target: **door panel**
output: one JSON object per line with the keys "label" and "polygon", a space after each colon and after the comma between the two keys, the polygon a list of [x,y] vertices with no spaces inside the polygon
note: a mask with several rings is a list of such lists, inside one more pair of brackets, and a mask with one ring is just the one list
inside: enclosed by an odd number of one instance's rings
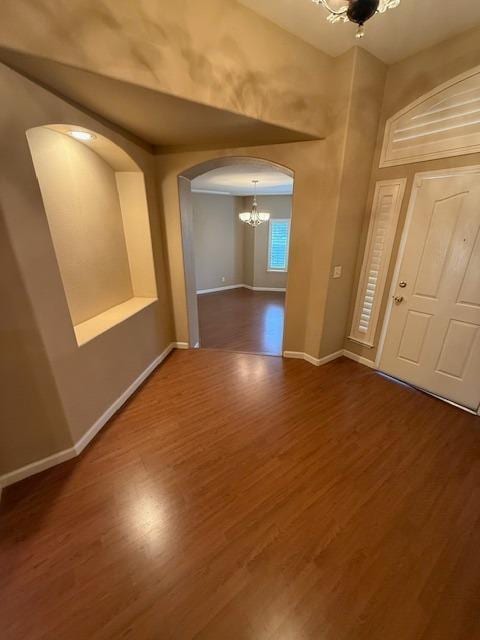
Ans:
{"label": "door panel", "polygon": [[459,304],[463,304],[480,307],[480,288],[479,284],[480,264],[480,231],[478,231],[475,244],[469,261],[464,280],[463,281],[457,301]]}
{"label": "door panel", "polygon": [[440,284],[443,276],[445,265],[450,249],[452,240],[464,198],[467,194],[462,193],[446,199],[436,202],[432,210],[420,264],[414,289],[415,295],[437,298]]}
{"label": "door panel", "polygon": [[409,310],[406,316],[399,349],[398,353],[398,357],[411,362],[415,364],[419,364],[429,325],[432,316],[424,313],[413,310]]}
{"label": "door panel", "polygon": [[[457,172],[420,175],[416,180],[409,211],[409,224],[398,271],[395,293],[398,302],[392,304],[380,365],[381,370],[431,392],[473,409],[477,408],[480,401],[480,167],[477,172],[470,169]],[[406,284],[403,289],[398,286],[403,280]]]}
{"label": "door panel", "polygon": [[455,377],[460,380],[463,379],[473,345],[476,339],[479,327],[472,324],[456,320],[451,320],[445,339],[440,355],[436,370],[439,373]]}

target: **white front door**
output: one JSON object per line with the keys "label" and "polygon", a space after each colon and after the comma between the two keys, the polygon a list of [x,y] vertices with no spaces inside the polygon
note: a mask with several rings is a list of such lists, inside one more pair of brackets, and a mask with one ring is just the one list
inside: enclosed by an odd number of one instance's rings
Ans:
{"label": "white front door", "polygon": [[469,408],[477,409],[480,403],[480,167],[419,175],[415,179],[405,231],[394,281],[395,286],[390,308],[379,368],[388,374]]}

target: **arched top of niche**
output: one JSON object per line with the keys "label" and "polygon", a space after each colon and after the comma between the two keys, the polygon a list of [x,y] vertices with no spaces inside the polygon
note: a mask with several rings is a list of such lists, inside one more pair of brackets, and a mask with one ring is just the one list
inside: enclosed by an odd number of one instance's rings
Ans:
{"label": "arched top of niche", "polygon": [[75,140],[84,145],[99,155],[114,171],[119,172],[126,171],[124,172],[141,171],[141,169],[133,159],[120,147],[109,139],[93,130],[74,124],[46,124],[36,128],[43,128],[52,130],[69,136],[72,131],[81,131],[91,134],[92,139],[84,142]]}
{"label": "arched top of niche", "polygon": [[468,154],[480,151],[480,67],[476,67],[471,70],[452,79],[424,95],[389,119],[386,125],[380,163],[380,168]]}
{"label": "arched top of niche", "polygon": [[200,163],[182,171],[179,177],[185,178],[191,180],[212,170],[227,166],[243,164],[247,164],[251,165],[255,164],[264,166],[275,167],[281,172],[288,176],[294,178],[294,171],[283,165],[264,159],[251,156],[227,156],[225,157],[215,158]]}

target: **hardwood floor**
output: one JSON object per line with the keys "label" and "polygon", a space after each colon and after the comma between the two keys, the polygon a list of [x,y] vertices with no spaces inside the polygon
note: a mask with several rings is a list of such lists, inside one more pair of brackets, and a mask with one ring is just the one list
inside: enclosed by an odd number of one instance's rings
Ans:
{"label": "hardwood floor", "polygon": [[77,460],[69,462],[4,490],[0,520],[0,637],[5,640],[475,640],[480,636],[480,419],[377,374],[344,358],[319,368],[300,361],[215,351],[193,350],[173,353]]}
{"label": "hardwood floor", "polygon": [[282,351],[284,319],[284,310],[285,294],[281,292],[268,292],[254,291],[244,288],[239,288],[220,292],[199,295],[198,300],[200,335],[200,347],[205,348],[222,349],[232,351],[281,355]]}

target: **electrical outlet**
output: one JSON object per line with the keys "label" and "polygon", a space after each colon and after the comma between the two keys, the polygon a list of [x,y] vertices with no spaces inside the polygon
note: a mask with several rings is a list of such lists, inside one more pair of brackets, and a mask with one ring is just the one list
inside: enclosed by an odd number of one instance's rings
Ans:
{"label": "electrical outlet", "polygon": [[221,281],[223,283],[225,283],[225,278],[226,277],[222,276]]}
{"label": "electrical outlet", "polygon": [[342,274],[342,266],[335,266],[333,272],[333,279],[340,278]]}

